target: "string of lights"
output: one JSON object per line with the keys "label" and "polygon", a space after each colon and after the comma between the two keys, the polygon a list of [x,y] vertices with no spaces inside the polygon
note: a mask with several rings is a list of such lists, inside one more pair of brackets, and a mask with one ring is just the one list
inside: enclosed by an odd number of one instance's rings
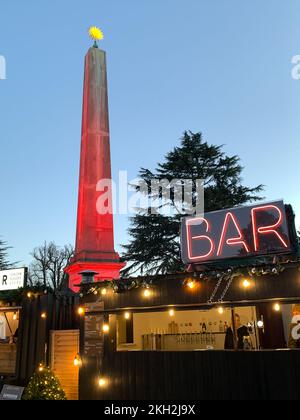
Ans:
{"label": "string of lights", "polygon": [[[243,287],[246,289],[250,287],[250,282],[247,278],[252,279],[256,277],[271,275],[279,275],[288,268],[294,266],[295,262],[280,263],[276,262],[271,264],[264,264],[260,266],[249,266],[228,268],[225,270],[217,269],[200,272],[195,272],[189,276],[185,273],[178,273],[178,277],[183,279],[182,283],[184,288],[195,290],[200,282],[211,281],[216,281],[220,284],[223,280],[227,281],[230,287],[233,280],[237,278],[241,278]],[[123,279],[111,281],[105,281],[97,283],[84,284],[80,286],[80,297],[83,298],[90,295],[100,295],[105,296],[109,293],[119,294],[138,289],[144,289],[143,295],[150,298],[151,292],[159,283],[159,281],[162,276],[153,277],[144,277],[128,279]],[[172,276],[176,277],[176,273]]]}

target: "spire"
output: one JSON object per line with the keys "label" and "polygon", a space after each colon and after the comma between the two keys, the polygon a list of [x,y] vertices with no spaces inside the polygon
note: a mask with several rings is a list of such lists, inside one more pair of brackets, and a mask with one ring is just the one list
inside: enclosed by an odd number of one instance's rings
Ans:
{"label": "spire", "polygon": [[[83,103],[82,130],[79,189],[75,255],[71,263],[66,269],[70,279],[70,288],[76,291],[76,285],[81,283],[81,272],[86,271],[93,271],[95,275],[95,281],[119,279],[120,271],[124,266],[115,250],[114,243],[114,228],[112,211],[106,212],[99,211],[98,204],[103,193],[97,188],[99,181],[105,180],[111,183],[110,133],[109,124],[106,53],[98,48],[97,41],[103,40],[103,33],[99,28],[91,27],[89,31],[90,36],[95,42],[94,48],[88,50],[85,60],[85,69]],[[112,209],[112,186],[107,191],[108,199]]]}

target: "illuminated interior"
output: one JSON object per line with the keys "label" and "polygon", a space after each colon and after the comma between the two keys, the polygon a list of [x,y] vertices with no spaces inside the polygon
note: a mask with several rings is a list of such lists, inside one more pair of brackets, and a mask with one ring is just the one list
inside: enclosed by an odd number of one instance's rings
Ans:
{"label": "illuminated interior", "polygon": [[16,341],[19,323],[19,314],[18,310],[14,311],[15,310],[0,310],[0,343],[3,344],[12,344]]}
{"label": "illuminated interior", "polygon": [[251,349],[259,349],[259,337],[257,323],[256,311],[255,307],[245,307],[234,309],[220,307],[209,310],[196,310],[178,311],[171,308],[163,312],[154,312],[132,313],[129,320],[123,314],[117,316],[117,325],[118,347],[119,351],[133,350],[138,351],[154,351],[158,350],[169,351],[221,350],[226,348],[225,343],[228,329],[232,328],[234,318],[238,321],[237,327],[245,327],[247,331],[246,337],[249,342]]}
{"label": "illuminated interior", "polygon": [[[208,310],[178,310],[172,307],[160,312],[127,312],[117,315],[117,351],[186,351],[209,350],[253,350],[274,348],[274,343],[270,342],[270,347],[264,347],[261,341],[263,335],[267,332],[269,323],[261,317],[257,317],[257,310],[255,306],[228,308],[221,306]],[[273,302],[271,318],[279,317],[285,346],[283,348],[300,349],[300,304],[282,304]]]}

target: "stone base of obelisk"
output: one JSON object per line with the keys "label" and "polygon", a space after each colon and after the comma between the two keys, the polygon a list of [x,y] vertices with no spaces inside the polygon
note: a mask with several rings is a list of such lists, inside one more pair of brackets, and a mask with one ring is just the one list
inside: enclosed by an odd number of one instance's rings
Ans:
{"label": "stone base of obelisk", "polygon": [[82,277],[81,273],[85,271],[91,271],[97,273],[94,277],[95,278],[95,282],[99,282],[107,280],[118,280],[120,277],[120,271],[124,268],[126,264],[119,261],[119,259],[112,259],[106,258],[98,261],[91,258],[93,255],[89,255],[90,258],[86,259],[80,259],[81,253],[75,257],[68,267],[66,267],[65,271],[69,276],[69,288],[76,293],[78,293],[80,289],[79,286],[82,281]]}

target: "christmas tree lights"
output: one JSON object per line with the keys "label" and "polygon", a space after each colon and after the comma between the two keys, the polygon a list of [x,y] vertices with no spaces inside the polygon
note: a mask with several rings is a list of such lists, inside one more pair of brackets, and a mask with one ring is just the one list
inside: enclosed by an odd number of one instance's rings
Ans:
{"label": "christmas tree lights", "polygon": [[47,367],[41,364],[34,375],[32,377],[25,391],[23,398],[25,400],[67,400],[65,393],[61,387],[59,381],[49,367]]}

